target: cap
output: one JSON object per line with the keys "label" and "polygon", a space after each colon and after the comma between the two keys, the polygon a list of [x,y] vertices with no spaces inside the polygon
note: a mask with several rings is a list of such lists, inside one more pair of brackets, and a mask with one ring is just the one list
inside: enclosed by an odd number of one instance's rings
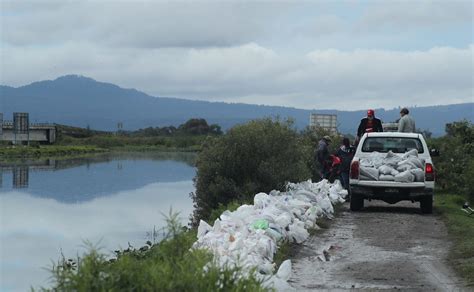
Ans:
{"label": "cap", "polygon": [[325,136],[322,138],[328,141],[332,141],[331,137],[326,135],[327,136]]}
{"label": "cap", "polygon": [[367,112],[367,116],[374,116],[375,113],[373,109],[369,109]]}

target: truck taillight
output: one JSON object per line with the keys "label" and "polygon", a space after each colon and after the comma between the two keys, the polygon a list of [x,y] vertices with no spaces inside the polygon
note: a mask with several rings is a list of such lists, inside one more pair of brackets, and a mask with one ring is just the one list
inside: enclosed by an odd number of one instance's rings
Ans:
{"label": "truck taillight", "polygon": [[425,180],[428,181],[434,181],[435,177],[435,173],[433,165],[430,163],[426,163],[425,168]]}
{"label": "truck taillight", "polygon": [[359,161],[352,161],[350,169],[350,178],[355,179],[359,179]]}

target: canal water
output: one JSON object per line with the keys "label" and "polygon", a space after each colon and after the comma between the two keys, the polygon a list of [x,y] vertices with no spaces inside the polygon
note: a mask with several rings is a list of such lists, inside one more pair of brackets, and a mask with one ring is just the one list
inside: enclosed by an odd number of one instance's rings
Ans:
{"label": "canal water", "polygon": [[0,164],[0,291],[26,291],[33,287],[49,287],[51,274],[47,269],[63,255],[67,258],[74,258],[87,250],[85,242],[89,242],[100,248],[106,254],[112,255],[114,250],[127,248],[129,244],[135,247],[142,247],[147,240],[159,240],[161,228],[165,227],[165,217],[170,211],[179,212],[182,225],[187,225],[193,209],[193,202],[189,195],[194,189],[192,180],[195,174],[193,163],[195,155],[187,153],[149,153],[145,154],[126,154],[104,155],[78,159],[30,161]]}

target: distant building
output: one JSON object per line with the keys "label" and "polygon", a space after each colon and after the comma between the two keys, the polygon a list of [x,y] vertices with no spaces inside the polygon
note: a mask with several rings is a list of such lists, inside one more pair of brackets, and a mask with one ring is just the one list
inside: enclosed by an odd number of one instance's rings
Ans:
{"label": "distant building", "polygon": [[337,128],[337,115],[329,114],[314,114],[314,113],[310,115],[310,124],[309,124],[311,128],[316,127],[322,128],[328,131],[333,134],[337,134],[338,133]]}
{"label": "distant building", "polygon": [[54,124],[40,123],[29,123],[29,118],[28,113],[14,113],[13,117],[13,121],[9,121],[3,120],[3,114],[0,112],[0,141],[8,141],[18,145],[28,144],[31,142],[37,142],[53,144],[56,140],[56,127]]}

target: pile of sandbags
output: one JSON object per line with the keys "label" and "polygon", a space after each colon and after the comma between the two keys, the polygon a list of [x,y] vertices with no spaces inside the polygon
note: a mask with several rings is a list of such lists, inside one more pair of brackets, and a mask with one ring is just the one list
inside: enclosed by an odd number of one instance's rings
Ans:
{"label": "pile of sandbags", "polygon": [[402,154],[397,154],[390,151],[386,154],[375,152],[372,153],[367,157],[360,160],[360,173],[359,180],[391,181],[400,182],[423,182],[425,179],[425,174],[424,169],[425,163],[424,159],[418,157],[418,153],[416,149],[414,149]]}
{"label": "pile of sandbags", "polygon": [[285,260],[275,275],[273,259],[278,247],[278,243],[284,240],[300,243],[309,237],[308,229],[317,227],[315,220],[323,216],[331,217],[334,211],[333,204],[344,202],[347,192],[337,180],[332,185],[326,180],[313,184],[310,180],[302,183],[288,183],[286,192],[272,191],[268,194],[260,193],[255,195],[253,205],[243,205],[233,212],[227,210],[216,220],[212,226],[201,220],[198,228],[197,239],[192,248],[205,248],[213,253],[215,261],[222,267],[241,267],[244,272],[249,272],[256,267],[259,277],[265,277],[265,282],[268,287],[272,287],[278,290],[285,290],[291,288],[286,281],[290,278],[291,262]]}

